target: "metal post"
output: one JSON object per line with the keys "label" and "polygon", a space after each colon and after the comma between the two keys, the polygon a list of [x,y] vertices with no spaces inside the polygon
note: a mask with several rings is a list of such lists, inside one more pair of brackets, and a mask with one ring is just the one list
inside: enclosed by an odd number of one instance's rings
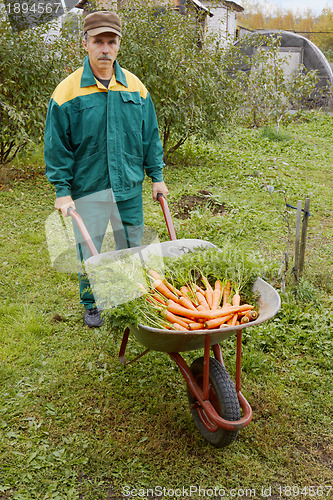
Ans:
{"label": "metal post", "polygon": [[300,247],[299,269],[299,278],[302,275],[304,266],[305,252],[306,241],[308,222],[309,214],[310,202],[310,198],[306,198],[305,200],[304,209],[304,216],[302,224],[301,244]]}
{"label": "metal post", "polygon": [[296,284],[298,283],[299,273],[299,252],[300,246],[301,224],[302,202],[300,199],[297,203],[296,229],[295,242],[295,247],[294,268],[294,283]]}

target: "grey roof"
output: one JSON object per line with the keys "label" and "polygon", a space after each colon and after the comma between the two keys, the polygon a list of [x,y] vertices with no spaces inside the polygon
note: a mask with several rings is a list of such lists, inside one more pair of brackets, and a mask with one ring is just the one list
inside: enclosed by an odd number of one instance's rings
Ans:
{"label": "grey roof", "polygon": [[198,9],[203,10],[211,17],[213,16],[213,12],[212,14],[209,9],[198,0],[190,0]]}
{"label": "grey roof", "polygon": [[244,8],[240,5],[232,1],[226,0],[224,0],[222,3],[226,5],[228,7],[236,11],[240,12],[244,11]]}
{"label": "grey roof", "polygon": [[302,49],[303,57],[303,64],[307,71],[316,70],[319,79],[317,83],[317,87],[322,87],[333,84],[333,72],[325,56],[317,46],[313,42],[301,35],[290,31],[280,30],[256,30],[246,34],[245,37],[248,41],[252,38],[254,39],[253,45],[248,44],[243,46],[242,42],[243,38],[240,38],[234,45],[241,45],[241,50],[249,55],[253,54],[254,47],[256,46],[256,35],[259,33],[266,36],[280,37],[281,48],[298,48]]}

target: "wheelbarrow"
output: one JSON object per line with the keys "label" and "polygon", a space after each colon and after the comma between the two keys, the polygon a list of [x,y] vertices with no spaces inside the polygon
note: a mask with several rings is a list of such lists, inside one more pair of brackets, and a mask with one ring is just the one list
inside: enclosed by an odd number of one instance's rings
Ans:
{"label": "wheelbarrow", "polygon": [[[241,365],[242,333],[243,329],[255,326],[268,320],[276,314],[280,307],[280,297],[276,290],[261,278],[257,278],[253,285],[252,291],[258,296],[259,314],[257,320],[237,326],[227,327],[222,329],[200,330],[187,332],[155,328],[141,324],[131,326],[124,331],[119,353],[119,360],[122,365],[126,365],[139,359],[150,350],[167,353],[177,365],[187,384],[187,395],[192,416],[198,430],[205,440],[218,449],[230,445],[237,438],[239,431],[247,426],[252,421],[252,408],[241,391]],[[207,241],[196,239],[177,239],[167,203],[165,198],[160,193],[158,199],[161,205],[169,234],[170,241],[159,243],[158,245],[163,257],[179,257],[185,252],[191,251],[197,248],[217,248],[213,244]],[[235,384],[225,368],[220,343],[236,334],[236,357]],[[92,255],[85,263],[94,266],[96,259],[103,255],[98,253],[79,215],[73,210],[69,208],[69,213],[77,223]],[[131,360],[125,359],[125,353],[130,333],[141,343],[146,349]],[[180,353],[199,349],[204,349],[203,356],[196,358],[189,367]]]}

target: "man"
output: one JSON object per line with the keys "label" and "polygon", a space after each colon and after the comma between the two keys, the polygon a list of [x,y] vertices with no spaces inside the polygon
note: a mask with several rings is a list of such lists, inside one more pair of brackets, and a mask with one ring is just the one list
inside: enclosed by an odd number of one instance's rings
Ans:
{"label": "man", "polygon": [[[46,174],[50,182],[55,186],[56,194],[55,208],[66,217],[68,208],[73,206],[81,216],[99,252],[101,248],[107,225],[110,219],[113,229],[117,249],[140,245],[143,231],[142,185],[145,173],[152,179],[152,195],[155,202],[160,191],[166,197],[168,190],[163,180],[163,151],[159,135],[155,110],[148,91],[137,77],[121,67],[116,60],[120,46],[121,32],[121,21],[116,13],[103,11],[87,15],[84,21],[84,36],[83,45],[87,53],[82,66],[58,85],[50,101],[47,115],[45,133],[45,152]],[[84,273],[79,273],[80,299],[85,308],[84,321],[88,327],[102,326],[103,322],[89,287],[89,281]],[[83,261],[91,255],[73,223],[79,259]]]}

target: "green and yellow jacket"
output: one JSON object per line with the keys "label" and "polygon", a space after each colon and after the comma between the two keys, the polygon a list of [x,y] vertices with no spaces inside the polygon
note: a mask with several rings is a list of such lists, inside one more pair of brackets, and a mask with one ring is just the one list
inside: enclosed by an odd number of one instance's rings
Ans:
{"label": "green and yellow jacket", "polygon": [[87,55],[82,66],[60,83],[54,92],[49,104],[46,122],[45,137],[45,152],[46,174],[50,182],[55,186],[57,197],[70,195],[75,199],[94,193],[112,188],[116,201],[122,201],[134,197],[141,192],[145,173],[155,182],[163,181],[163,150],[159,134],[155,110],[148,91],[138,78],[128,71],[123,69],[115,62],[114,73],[107,90],[93,75]]}

